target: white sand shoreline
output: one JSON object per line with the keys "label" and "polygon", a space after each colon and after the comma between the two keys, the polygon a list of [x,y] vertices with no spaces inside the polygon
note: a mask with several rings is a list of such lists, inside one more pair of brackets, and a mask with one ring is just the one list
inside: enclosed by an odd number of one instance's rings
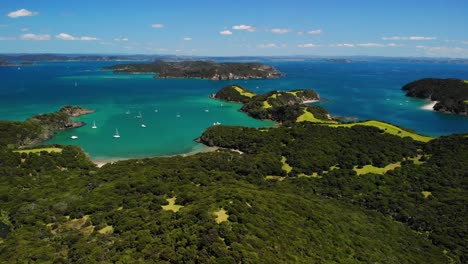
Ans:
{"label": "white sand shoreline", "polygon": [[187,156],[194,155],[200,153],[216,151],[216,150],[220,148],[216,147],[213,147],[205,146],[202,148],[193,150],[189,152],[171,155],[154,156],[142,157],[133,157],[123,158],[95,159],[91,159],[92,162],[99,168],[107,164],[111,164],[115,162],[120,161],[134,159],[139,159],[165,157],[183,156]]}
{"label": "white sand shoreline", "polygon": [[314,103],[321,101],[319,100],[306,100],[301,103],[305,104]]}
{"label": "white sand shoreline", "polygon": [[421,107],[421,109],[430,111],[434,111],[433,107],[434,109],[434,106],[439,102],[437,101],[430,101],[430,103],[426,104]]}

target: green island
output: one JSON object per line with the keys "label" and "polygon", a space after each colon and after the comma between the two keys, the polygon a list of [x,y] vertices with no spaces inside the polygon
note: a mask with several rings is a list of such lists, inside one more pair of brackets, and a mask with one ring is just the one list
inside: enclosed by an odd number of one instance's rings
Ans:
{"label": "green island", "polygon": [[280,72],[272,66],[259,63],[239,63],[233,62],[219,63],[212,61],[187,61],[173,62],[161,60],[157,60],[151,63],[139,64],[119,64],[103,67],[102,70],[111,70],[115,73],[154,73],[156,78],[197,78],[215,80],[251,79],[277,78],[281,76]]}
{"label": "green island", "polygon": [[20,149],[56,126],[56,121],[70,120],[70,111],[46,115],[22,122],[0,121],[0,263],[13,263],[287,263],[465,263],[468,259],[466,222],[468,150],[468,134],[451,135],[435,138],[421,137],[392,125],[381,122],[344,123],[331,117],[324,108],[303,103],[321,98],[313,90],[277,91],[258,96],[239,85],[224,88],[212,96],[216,99],[243,102],[242,110],[253,117],[273,119],[281,123],[278,127],[261,129],[220,125],[208,127],[199,138],[205,145],[221,147],[215,151],[186,156],[145,158],[120,161],[98,168],[77,146],[42,146],[34,151]]}
{"label": "green island", "polygon": [[468,115],[468,82],[460,79],[447,79],[425,78],[406,84],[401,90],[407,91],[406,96],[428,99],[432,101],[438,101],[433,107],[433,110],[442,112],[466,115]]}

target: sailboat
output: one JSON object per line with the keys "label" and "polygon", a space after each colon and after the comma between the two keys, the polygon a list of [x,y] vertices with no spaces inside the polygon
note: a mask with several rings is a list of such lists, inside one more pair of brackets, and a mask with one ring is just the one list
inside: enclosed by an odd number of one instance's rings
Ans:
{"label": "sailboat", "polygon": [[116,127],[116,131],[114,135],[112,136],[115,138],[120,138],[119,132],[118,131]]}
{"label": "sailboat", "polygon": [[145,124],[141,124],[142,129],[143,128],[146,128],[146,125]]}
{"label": "sailboat", "polygon": [[209,109],[206,109],[203,111],[208,112],[209,112]]}
{"label": "sailboat", "polygon": [[71,136],[71,139],[78,139],[78,136],[73,136],[75,135]]}
{"label": "sailboat", "polygon": [[142,116],[141,112],[139,112],[137,117],[136,115],[135,118],[142,118]]}
{"label": "sailboat", "polygon": [[127,109],[126,114],[129,115],[130,113],[129,109],[128,111]]}
{"label": "sailboat", "polygon": [[97,128],[95,121],[93,121],[93,125],[92,128],[95,129]]}

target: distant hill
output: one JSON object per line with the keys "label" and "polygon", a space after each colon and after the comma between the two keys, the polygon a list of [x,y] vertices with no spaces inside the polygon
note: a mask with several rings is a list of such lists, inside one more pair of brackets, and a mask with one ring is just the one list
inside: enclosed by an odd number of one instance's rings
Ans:
{"label": "distant hill", "polygon": [[468,114],[468,81],[457,79],[448,79],[427,78],[419,80],[406,84],[401,90],[407,91],[406,96],[415,97],[424,99],[428,99],[439,102],[434,106],[434,110],[444,112],[459,114]]}
{"label": "distant hill", "polygon": [[250,79],[277,78],[281,76],[280,72],[272,66],[259,63],[242,63],[230,62],[218,63],[211,61],[193,61],[171,62],[156,60],[155,62],[148,64],[120,64],[104,67],[103,70],[111,70],[115,73],[156,73],[155,78],[197,78],[215,80]]}

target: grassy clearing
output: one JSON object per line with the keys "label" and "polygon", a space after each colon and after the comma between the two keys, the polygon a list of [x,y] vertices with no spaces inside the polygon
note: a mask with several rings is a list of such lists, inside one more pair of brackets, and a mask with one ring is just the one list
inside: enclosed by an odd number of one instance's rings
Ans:
{"label": "grassy clearing", "polygon": [[113,233],[114,229],[113,226],[106,226],[104,227],[98,231],[98,233],[103,234],[109,234]]}
{"label": "grassy clearing", "polygon": [[423,164],[426,162],[424,161],[420,161],[420,157],[421,158],[424,156],[420,154],[420,155],[415,156],[417,157],[408,158],[406,159],[413,161],[414,164],[419,165]]}
{"label": "grassy clearing", "polygon": [[464,80],[464,83],[468,83],[468,80]]}
{"label": "grassy clearing", "polygon": [[172,197],[174,198],[167,198],[166,201],[170,204],[163,206],[161,206],[163,210],[168,211],[178,212],[183,206],[175,204],[176,200],[176,197]]}
{"label": "grassy clearing", "polygon": [[299,91],[289,91],[291,92],[286,92],[290,94],[291,94],[295,96],[297,96],[297,92]]}
{"label": "grassy clearing", "polygon": [[58,153],[62,152],[62,148],[50,147],[46,148],[40,148],[32,149],[20,150],[16,150],[13,152],[24,153],[28,153],[26,154],[33,153],[39,153],[43,151],[50,152],[48,153],[54,152],[58,152]]}
{"label": "grassy clearing", "polygon": [[433,194],[429,191],[422,191],[421,194],[425,197],[423,198],[427,198]]}
{"label": "grassy clearing", "polygon": [[282,176],[275,176],[269,175],[264,177],[265,180],[278,181],[282,181],[286,178]]}
{"label": "grassy clearing", "polygon": [[[88,221],[90,219],[89,215],[85,215],[81,218],[73,219],[63,223],[63,224],[58,225],[58,227],[50,231],[54,234],[61,233],[59,232],[63,229],[73,229],[77,230],[83,234],[85,235],[89,235],[94,232],[94,227],[93,225],[89,225],[85,226],[85,225]],[[47,227],[51,227],[54,225],[52,224],[48,224]],[[69,216],[66,218],[69,219]]]}
{"label": "grassy clearing", "polygon": [[387,133],[394,135],[401,136],[399,137],[404,137],[408,136],[417,141],[427,142],[433,139],[432,137],[425,136],[417,134],[412,132],[406,131],[396,126],[386,123],[380,121],[370,120],[371,121],[359,122],[361,123],[343,124],[333,124],[328,126],[333,127],[351,127],[356,125],[373,126],[383,130]]}
{"label": "grassy clearing", "polygon": [[464,103],[467,104],[468,104],[468,100],[464,100]]}
{"label": "grassy clearing", "polygon": [[315,173],[312,173],[312,175],[308,175],[303,173],[298,174],[299,179],[300,177],[313,178],[322,178],[322,176],[320,176],[317,172],[313,172]]}
{"label": "grassy clearing", "polygon": [[291,172],[293,168],[285,161],[287,161],[286,157],[282,156],[281,161],[283,165],[282,164],[282,168],[286,173],[290,173]]}
{"label": "grassy clearing", "polygon": [[315,118],[315,116],[304,108],[304,113],[296,119],[296,122],[302,122],[306,121],[308,122],[321,123],[325,121]]}
{"label": "grassy clearing", "polygon": [[356,165],[353,169],[359,175],[363,175],[369,173],[380,174],[384,175],[383,174],[390,170],[392,170],[398,167],[401,167],[401,162],[396,162],[398,163],[393,163],[388,165],[383,168],[376,167],[372,165],[366,165],[359,169]]}
{"label": "grassy clearing", "polygon": [[255,95],[254,93],[248,92],[241,88],[241,87],[236,86],[232,87],[242,95],[250,98],[254,97]]}
{"label": "grassy clearing", "polygon": [[261,106],[265,109],[272,108],[272,107],[266,99],[264,102],[263,100],[263,106]]}
{"label": "grassy clearing", "polygon": [[215,221],[219,224],[223,222],[227,222],[228,220],[229,215],[228,215],[226,210],[222,209],[219,210],[213,213],[216,217]]}
{"label": "grassy clearing", "polygon": [[275,94],[277,93],[273,94],[268,98],[272,98],[275,99],[279,96],[281,96],[281,94]]}

